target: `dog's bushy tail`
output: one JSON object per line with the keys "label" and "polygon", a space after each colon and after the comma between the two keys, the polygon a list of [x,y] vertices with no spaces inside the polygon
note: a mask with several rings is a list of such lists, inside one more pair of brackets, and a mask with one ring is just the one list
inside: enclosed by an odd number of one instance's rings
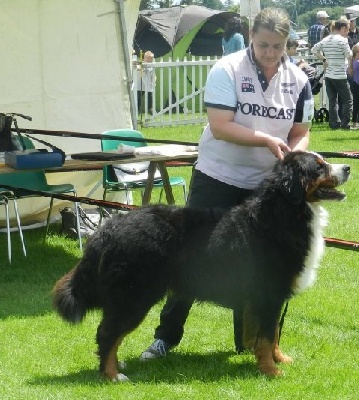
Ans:
{"label": "dog's bushy tail", "polygon": [[86,266],[84,260],[81,260],[77,266],[58,280],[53,289],[53,305],[55,309],[62,318],[67,321],[75,324],[81,322],[89,310],[97,307],[98,305],[96,279],[92,274],[91,268]]}

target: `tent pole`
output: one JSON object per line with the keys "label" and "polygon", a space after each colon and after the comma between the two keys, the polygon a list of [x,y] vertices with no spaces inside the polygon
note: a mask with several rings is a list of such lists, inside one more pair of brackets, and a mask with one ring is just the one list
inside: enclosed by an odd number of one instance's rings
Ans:
{"label": "tent pole", "polygon": [[124,0],[114,0],[117,4],[119,17],[121,36],[123,51],[124,58],[126,71],[127,83],[127,88],[129,96],[130,102],[130,108],[132,124],[133,129],[137,129],[137,118],[135,106],[136,105],[134,97],[134,92],[132,89],[133,82],[132,75],[132,54],[130,57],[127,40],[127,34],[125,17],[124,8]]}

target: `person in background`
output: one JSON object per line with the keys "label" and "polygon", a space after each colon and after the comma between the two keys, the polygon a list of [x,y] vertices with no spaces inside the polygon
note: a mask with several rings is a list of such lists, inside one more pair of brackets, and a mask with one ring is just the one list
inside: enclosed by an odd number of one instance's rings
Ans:
{"label": "person in background", "polygon": [[[251,32],[251,42],[248,48],[231,54],[218,60],[209,73],[206,83],[204,101],[207,108],[208,123],[203,132],[199,143],[197,163],[194,167],[187,204],[188,207],[219,209],[226,210],[245,201],[262,180],[270,174],[277,160],[283,159],[283,154],[290,151],[307,149],[309,140],[309,130],[314,111],[314,102],[307,76],[293,64],[289,60],[285,53],[286,45],[290,30],[290,20],[288,15],[283,9],[273,8],[265,8],[255,17]],[[170,294],[160,316],[160,325],[155,329],[154,341],[141,355],[140,359],[145,360],[166,356],[169,351],[180,342],[184,332],[184,325],[193,302],[177,298]],[[242,334],[242,312],[240,308],[233,310],[235,348],[237,352],[243,351]]]}
{"label": "person in background", "polygon": [[353,56],[348,68],[348,74],[351,78],[351,88],[353,99],[352,125],[352,129],[359,129],[359,43],[358,43],[352,47]]}
{"label": "person in background", "polygon": [[356,22],[357,18],[351,13],[346,14],[346,16],[350,23],[348,37],[348,42],[351,49],[352,49],[354,45],[356,45],[359,41],[359,31],[356,25]]}
{"label": "person in background", "polygon": [[[350,59],[352,55],[347,38],[349,31],[349,21],[345,19],[340,19],[335,22],[334,32],[316,44],[311,50],[314,55],[322,61],[325,69],[325,82],[329,105],[329,127],[332,129],[350,129],[350,120],[352,108],[352,96],[349,83],[347,77],[347,63]],[[338,101],[342,107],[339,116],[338,109]]]}
{"label": "person in background", "polygon": [[299,44],[298,45],[298,40],[294,39],[288,39],[286,47],[286,52],[288,57],[290,61],[299,67],[307,75],[309,80],[315,79],[314,78],[316,73],[316,69],[312,66],[307,63],[304,59],[296,60],[292,57],[294,57],[297,55],[297,51]]}
{"label": "person in background", "polygon": [[328,20],[329,16],[326,11],[322,10],[318,11],[316,16],[317,18],[317,22],[311,26],[308,30],[307,35],[308,33],[308,44],[309,48],[311,48],[317,43],[321,40],[322,32],[324,28],[327,23],[327,18]]}
{"label": "person in background", "polygon": [[[147,65],[143,67],[141,64],[137,64],[137,75],[138,73],[137,82],[137,100],[138,112],[141,113],[146,103],[146,99],[144,102],[144,97],[147,96],[147,109],[149,113],[153,113],[153,93],[155,88],[156,78],[155,72],[153,68]],[[154,60],[154,54],[150,51],[145,51],[143,61],[145,63],[152,63]]]}
{"label": "person in background", "polygon": [[291,62],[296,64],[298,62],[296,61],[295,61],[293,57],[295,57],[297,54],[297,49],[299,45],[298,42],[298,40],[289,38],[286,45],[286,52],[290,61]]}
{"label": "person in background", "polygon": [[223,55],[227,55],[245,48],[244,39],[243,35],[241,33],[241,21],[239,17],[231,17],[225,25],[224,33],[223,36],[222,41]]}
{"label": "person in background", "polygon": [[334,20],[330,20],[321,32],[321,40],[333,33],[335,22]]}

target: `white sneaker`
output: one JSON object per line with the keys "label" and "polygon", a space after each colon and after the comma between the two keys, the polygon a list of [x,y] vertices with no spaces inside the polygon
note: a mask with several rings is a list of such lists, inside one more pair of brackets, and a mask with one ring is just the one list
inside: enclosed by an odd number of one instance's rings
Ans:
{"label": "white sneaker", "polygon": [[140,359],[141,360],[146,361],[144,360],[157,359],[163,357],[165,357],[171,348],[173,346],[171,346],[167,343],[161,339],[157,339],[141,354]]}

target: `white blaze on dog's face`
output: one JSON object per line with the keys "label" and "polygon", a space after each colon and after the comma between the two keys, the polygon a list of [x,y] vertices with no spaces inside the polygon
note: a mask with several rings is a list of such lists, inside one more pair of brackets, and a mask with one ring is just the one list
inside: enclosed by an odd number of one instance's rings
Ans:
{"label": "white blaze on dog's face", "polygon": [[323,200],[335,200],[339,201],[345,199],[345,194],[335,189],[344,183],[349,179],[350,173],[350,166],[346,164],[330,164],[317,153],[311,153],[316,164],[317,172],[315,175],[315,179],[312,180],[307,187],[306,197],[306,201],[311,202],[317,202]]}

